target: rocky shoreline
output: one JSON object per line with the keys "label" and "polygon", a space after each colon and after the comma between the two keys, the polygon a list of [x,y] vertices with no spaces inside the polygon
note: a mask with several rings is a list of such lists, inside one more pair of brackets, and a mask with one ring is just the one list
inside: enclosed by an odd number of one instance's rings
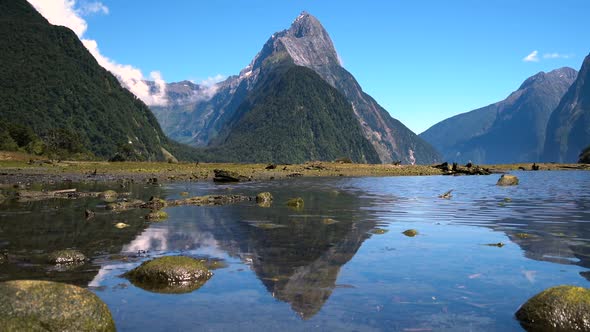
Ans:
{"label": "rocky shoreline", "polygon": [[446,163],[435,165],[362,164],[329,162],[310,162],[303,164],[278,165],[274,164],[240,164],[194,163],[136,162],[69,161],[57,161],[25,160],[21,157],[20,160],[0,159],[0,186],[36,184],[51,184],[69,182],[81,183],[90,182],[106,183],[111,182],[163,183],[197,181],[227,180],[214,171],[222,171],[224,175],[233,174],[240,181],[274,180],[301,177],[332,177],[345,176],[349,177],[364,176],[376,177],[385,176],[419,176],[442,175],[482,175],[520,170],[590,170],[590,164],[530,164],[484,165],[458,165],[452,166]]}

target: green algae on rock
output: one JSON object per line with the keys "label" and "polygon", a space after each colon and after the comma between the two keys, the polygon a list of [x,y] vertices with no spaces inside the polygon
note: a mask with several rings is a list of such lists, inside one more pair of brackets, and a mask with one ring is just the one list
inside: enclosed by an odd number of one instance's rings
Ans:
{"label": "green algae on rock", "polygon": [[191,292],[201,287],[212,275],[207,266],[205,261],[185,256],[167,256],[154,259],[143,263],[138,267],[128,272],[124,276],[127,278],[135,285],[146,290],[161,293],[186,293]]}
{"label": "green algae on rock", "polygon": [[516,176],[507,174],[503,174],[500,178],[497,183],[498,186],[512,186],[517,185],[519,184],[519,180]]}
{"label": "green algae on rock", "polygon": [[86,258],[84,254],[76,250],[67,249],[65,250],[60,250],[52,252],[48,256],[48,262],[52,264],[69,264],[82,262],[86,260]]}
{"label": "green algae on rock", "polygon": [[590,289],[579,287],[563,285],[550,288],[536,295],[530,299],[516,312],[516,316],[524,328],[530,331],[590,331]]}
{"label": "green algae on rock", "polygon": [[44,281],[19,280],[0,283],[0,330],[5,331],[115,331],[115,325],[108,307],[93,293],[77,286],[54,282]]}
{"label": "green algae on rock", "polygon": [[401,233],[408,237],[413,237],[419,234],[419,232],[417,230],[413,229],[408,229]]}

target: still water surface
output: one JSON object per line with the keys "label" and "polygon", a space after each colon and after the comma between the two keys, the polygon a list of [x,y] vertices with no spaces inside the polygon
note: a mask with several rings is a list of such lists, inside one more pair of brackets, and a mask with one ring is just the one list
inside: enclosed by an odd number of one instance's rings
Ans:
{"label": "still water surface", "polygon": [[[521,180],[520,186],[504,188],[495,186],[498,176],[449,177],[327,178],[245,183],[228,186],[209,183],[182,183],[159,186],[136,184],[128,188],[134,197],[146,199],[153,195],[175,200],[185,190],[192,196],[216,193],[253,195],[269,190],[275,198],[271,208],[263,208],[249,202],[219,207],[184,206],[165,209],[170,219],[159,223],[144,222],[145,209],[114,213],[103,210],[104,203],[97,199],[57,200],[29,203],[8,202],[0,205],[0,249],[10,253],[10,263],[0,265],[0,280],[23,279],[42,279],[68,282],[88,287],[109,305],[119,331],[272,331],[330,330],[357,331],[518,331],[522,328],[513,316],[518,307],[537,292],[555,285],[568,284],[590,287],[590,177],[590,172],[514,172]],[[191,293],[176,295],[153,293],[136,287],[119,276],[149,258],[178,254],[224,259],[228,266],[214,271],[214,276],[201,288]],[[65,269],[44,265],[44,253],[63,248],[77,248],[91,258],[90,263]],[[287,208],[284,202],[298,195],[305,200],[305,208],[298,211]],[[105,190],[107,185],[73,185],[68,186],[89,190]],[[95,219],[86,222],[83,217],[86,207],[98,211]],[[409,238],[401,233],[409,228],[418,230],[419,235]],[[437,196],[453,188],[453,199],[445,200]],[[130,227],[118,230],[113,225],[119,222],[129,223]],[[503,242],[503,247],[485,245]]]}

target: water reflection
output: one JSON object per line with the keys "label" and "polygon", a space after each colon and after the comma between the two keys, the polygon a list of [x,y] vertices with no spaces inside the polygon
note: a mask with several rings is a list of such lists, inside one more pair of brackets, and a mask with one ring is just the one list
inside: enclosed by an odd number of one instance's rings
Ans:
{"label": "water reflection", "polygon": [[[123,330],[159,327],[165,331],[169,315],[178,315],[173,327],[190,329],[195,323],[218,328],[235,328],[234,321],[211,322],[212,317],[231,317],[251,328],[299,330],[319,326],[326,329],[387,329],[484,330],[511,330],[520,328],[513,318],[515,308],[540,289],[560,283],[583,284],[590,278],[590,202],[590,172],[520,172],[520,186],[508,188],[495,187],[497,176],[458,177],[357,178],[303,179],[218,186],[209,183],[175,184],[163,187],[135,186],[133,196],[146,200],[152,194],[175,200],[183,190],[195,195],[226,193],[252,195],[264,191],[271,191],[276,198],[270,208],[261,208],[250,202],[221,207],[168,207],[169,220],[159,223],[145,223],[145,211],[137,210],[116,214],[101,212],[99,200],[37,202],[26,205],[0,205],[0,250],[8,249],[13,263],[0,265],[0,279],[37,278],[67,281],[108,290],[99,294],[109,305]],[[229,268],[215,271],[215,276],[199,290],[191,294],[167,296],[146,292],[129,285],[119,276],[151,256],[178,254],[228,259]],[[46,252],[70,247],[77,248],[93,259],[91,263],[66,271],[53,270],[34,258]],[[302,211],[291,210],[285,204],[288,199],[301,196],[306,206]],[[93,221],[84,221],[83,210],[94,206],[99,212]],[[410,228],[416,228],[420,234],[412,239],[400,233]],[[437,196],[453,188],[453,199],[443,200]],[[112,226],[118,221],[132,226],[119,230]],[[490,247],[483,244],[505,242],[505,247]],[[376,228],[388,230],[384,235],[372,235]],[[122,260],[111,256],[119,253],[130,259]],[[149,316],[129,304],[149,310]]]}
{"label": "water reflection", "polygon": [[[301,195],[306,202],[305,209],[298,211],[288,209],[284,203],[290,197],[288,192],[278,188],[273,191],[275,202],[270,208],[261,208],[250,203],[220,208],[180,207],[167,210],[170,216],[169,221],[163,224],[154,224],[124,247],[124,251],[132,252],[146,250],[155,253],[181,251],[195,251],[215,257],[220,257],[225,253],[249,265],[272,296],[291,305],[292,309],[305,319],[311,317],[319,311],[330,296],[335,287],[340,267],[349,261],[367,238],[371,236],[369,232],[377,224],[371,220],[369,212],[360,208],[371,203],[348,192],[339,192],[324,190],[318,191],[308,190]],[[261,224],[278,226],[273,228],[256,227]],[[334,222],[323,222],[328,217]]]}

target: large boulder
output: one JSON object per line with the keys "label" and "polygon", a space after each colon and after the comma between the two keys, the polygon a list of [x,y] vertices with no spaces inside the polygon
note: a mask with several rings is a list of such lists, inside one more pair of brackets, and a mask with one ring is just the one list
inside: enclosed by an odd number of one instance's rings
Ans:
{"label": "large boulder", "polygon": [[501,176],[497,183],[498,186],[512,186],[517,185],[519,184],[519,180],[516,176],[507,174],[505,174]]}
{"label": "large boulder", "polygon": [[72,285],[46,281],[16,280],[0,283],[0,330],[5,331],[115,331],[115,325],[108,307],[93,293],[85,289]]}
{"label": "large boulder", "polygon": [[516,316],[524,328],[530,331],[590,331],[590,289],[579,287],[563,285],[547,289],[531,298],[516,312]]}
{"label": "large boulder", "polygon": [[207,266],[205,261],[185,256],[167,256],[154,259],[143,263],[138,267],[126,273],[125,277],[129,279],[133,284],[139,287],[150,291],[162,293],[186,293],[191,292],[201,287],[212,275]]}
{"label": "large boulder", "polygon": [[214,182],[225,183],[233,182],[237,182],[250,181],[251,179],[236,172],[218,169],[214,169]]}

